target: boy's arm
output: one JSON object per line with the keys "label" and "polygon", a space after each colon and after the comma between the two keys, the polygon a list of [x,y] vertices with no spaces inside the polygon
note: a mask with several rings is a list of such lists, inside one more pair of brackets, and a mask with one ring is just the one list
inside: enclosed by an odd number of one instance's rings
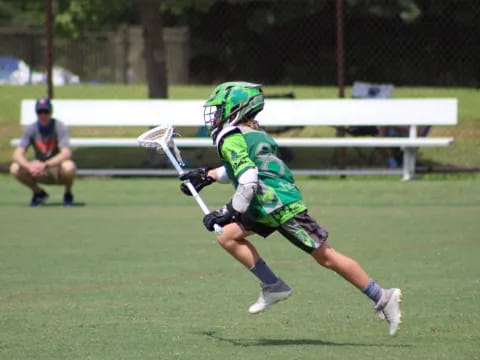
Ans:
{"label": "boy's arm", "polygon": [[[225,138],[221,148],[222,158],[231,165],[236,180],[238,184],[237,188],[230,202],[221,208],[206,215],[203,220],[205,226],[209,231],[213,231],[215,224],[222,226],[236,221],[239,216],[247,211],[251,201],[256,193],[258,186],[258,170],[254,163],[250,158],[248,154],[248,149],[245,140],[241,134],[235,133]],[[217,168],[214,173],[218,175]]]}
{"label": "boy's arm", "polygon": [[226,184],[230,183],[230,179],[228,177],[226,170],[224,166],[220,166],[222,167],[215,168],[208,170],[208,176],[210,177],[219,183]]}
{"label": "boy's arm", "polygon": [[[204,187],[210,185],[217,180],[213,177],[212,169],[208,167],[199,168],[194,170],[189,171],[180,176],[179,178],[181,181],[189,181],[193,186],[197,192],[200,192]],[[185,182],[180,185],[181,190],[185,195],[192,196],[192,194],[187,186]]]}
{"label": "boy's arm", "polygon": [[[248,155],[248,150],[243,136],[237,133],[229,135],[225,138],[221,146],[222,157],[231,165],[234,171],[234,177],[239,178],[244,172],[255,168],[255,165]],[[221,166],[216,168],[204,167],[189,171],[179,177],[181,181],[189,180],[199,193],[204,187],[216,182],[226,184],[231,182],[224,166]],[[181,184],[181,190],[185,195],[192,196],[186,184]],[[245,180],[244,179],[249,177],[243,177],[239,184],[244,184]]]}
{"label": "boy's arm", "polygon": [[255,194],[258,186],[258,170],[255,164],[248,154],[248,148],[245,140],[242,134],[238,133],[233,133],[224,139],[221,149],[222,156],[231,166],[236,180],[238,184],[235,194],[234,194],[230,203],[234,211],[240,213],[244,213],[248,210],[249,205]]}
{"label": "boy's arm", "polygon": [[[223,166],[215,168],[204,167],[189,171],[180,176],[180,180],[183,181],[189,180],[194,187],[197,192],[200,192],[204,187],[209,185],[214,182],[218,182],[224,184],[229,183],[230,181]],[[190,196],[192,195],[189,189],[184,182],[180,187],[181,191],[186,195]]]}

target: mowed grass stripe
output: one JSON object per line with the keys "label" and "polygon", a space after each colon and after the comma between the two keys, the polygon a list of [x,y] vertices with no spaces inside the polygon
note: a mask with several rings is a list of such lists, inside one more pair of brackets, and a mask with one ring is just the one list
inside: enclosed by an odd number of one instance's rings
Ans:
{"label": "mowed grass stripe", "polygon": [[[14,294],[5,296],[0,296],[0,300],[10,300],[14,299],[36,297],[46,295],[51,295],[67,293],[89,291],[115,287],[128,286],[151,283],[159,283],[169,281],[174,281],[184,279],[190,279],[231,274],[246,270],[242,268],[236,268],[211,272],[198,272],[182,274],[175,274],[158,277],[112,283],[83,285],[69,288],[57,289],[27,293]],[[367,251],[350,255],[355,256],[361,255],[367,257],[380,256],[390,254],[394,255],[398,254],[421,251],[429,251],[441,248],[475,244],[480,246],[480,238],[468,240],[455,240],[433,244],[428,244],[412,247],[400,248],[384,250]],[[284,261],[271,263],[275,268],[311,264],[312,259],[300,261]]]}

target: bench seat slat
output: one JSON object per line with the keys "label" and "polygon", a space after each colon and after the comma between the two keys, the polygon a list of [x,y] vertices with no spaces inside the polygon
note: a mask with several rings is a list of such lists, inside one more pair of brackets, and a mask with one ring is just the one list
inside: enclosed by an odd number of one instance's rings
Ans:
{"label": "bench seat slat", "polygon": [[[390,137],[388,138],[364,137],[360,138],[337,137],[333,138],[296,138],[283,137],[275,139],[279,146],[302,147],[428,147],[447,146],[453,142],[453,138],[413,138],[415,139]],[[133,138],[71,138],[70,143],[72,147],[138,147],[137,139]],[[210,138],[180,138],[175,138],[175,143],[180,147],[187,148],[204,147],[213,146],[212,142]],[[19,139],[15,139],[10,143],[14,146],[18,146]]]}
{"label": "bench seat slat", "polygon": [[[457,121],[457,99],[295,99],[268,99],[264,109],[257,118],[262,126],[331,126],[376,125],[380,126],[397,125],[455,125]],[[203,100],[174,100],[170,99],[128,100],[79,100],[53,99],[54,115],[68,126],[155,126],[166,123],[176,126],[202,126]],[[36,120],[34,109],[35,100],[24,99],[22,103],[21,125],[28,125]]]}

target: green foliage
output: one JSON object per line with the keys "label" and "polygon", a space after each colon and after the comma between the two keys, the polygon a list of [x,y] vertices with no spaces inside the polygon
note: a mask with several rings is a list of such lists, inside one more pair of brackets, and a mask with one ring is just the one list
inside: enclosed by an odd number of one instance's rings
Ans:
{"label": "green foliage", "polygon": [[364,12],[376,15],[380,17],[393,18],[400,18],[406,22],[412,22],[421,16],[422,12],[418,4],[418,0],[395,0],[391,1],[377,0],[346,0],[347,6],[347,10],[351,15],[360,14]]}
{"label": "green foliage", "polygon": [[33,0],[0,0],[0,19],[4,22],[19,27],[42,24],[44,19],[43,1]]}
{"label": "green foliage", "polygon": [[16,10],[13,4],[9,2],[5,1],[0,1],[0,19],[4,21],[12,19],[14,17]]}
{"label": "green foliage", "polygon": [[[135,0],[117,0],[113,1],[91,0],[52,0],[54,15],[55,28],[57,35],[78,37],[87,30],[105,29],[114,28],[124,24],[139,24],[139,7],[143,3]],[[0,0],[0,19],[18,25],[25,24],[42,25],[44,17],[44,1],[32,0]],[[158,0],[159,11],[175,16],[180,16],[190,10],[205,12],[212,6],[214,0]]]}
{"label": "green foliage", "polygon": [[181,15],[189,10],[193,10],[203,12],[205,12],[214,4],[215,0],[162,0],[160,8],[163,12],[169,12],[174,15]]}
{"label": "green foliage", "polygon": [[136,22],[138,17],[136,5],[134,6],[135,2],[131,0],[117,0],[113,2],[108,2],[97,0],[75,0],[67,1],[57,0],[57,5],[55,13],[55,19],[56,29],[62,34],[77,37],[87,30],[114,28],[122,24],[127,23]]}

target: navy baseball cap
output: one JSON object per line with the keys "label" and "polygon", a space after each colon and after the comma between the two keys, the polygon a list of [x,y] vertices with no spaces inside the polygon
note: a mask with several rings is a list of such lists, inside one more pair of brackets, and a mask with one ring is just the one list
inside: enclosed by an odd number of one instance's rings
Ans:
{"label": "navy baseball cap", "polygon": [[45,110],[49,112],[52,112],[52,105],[49,99],[47,98],[40,98],[39,100],[38,98],[35,104],[35,111],[37,112],[43,110]]}

